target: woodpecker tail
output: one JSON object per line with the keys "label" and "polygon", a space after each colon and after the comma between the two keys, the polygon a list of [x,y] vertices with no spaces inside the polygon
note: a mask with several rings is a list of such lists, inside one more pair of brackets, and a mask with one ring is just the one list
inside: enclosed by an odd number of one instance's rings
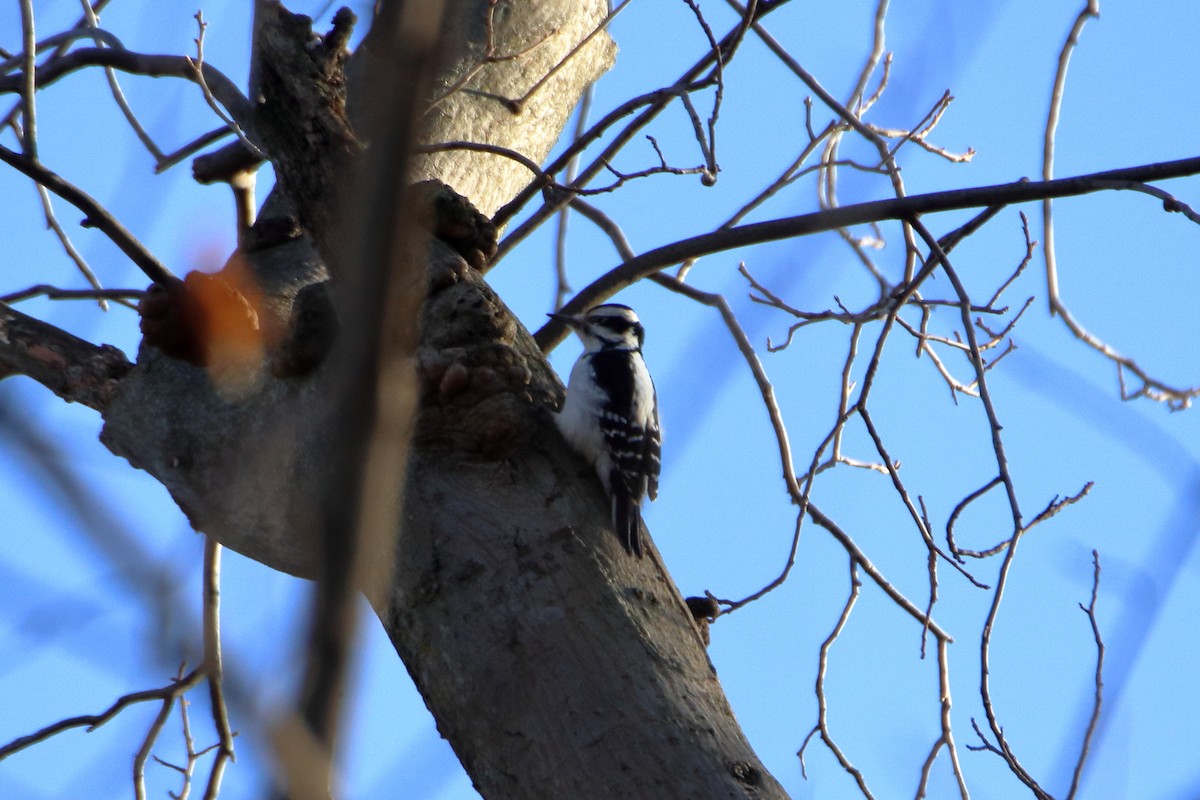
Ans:
{"label": "woodpecker tail", "polygon": [[627,552],[639,558],[643,557],[643,551],[641,539],[641,524],[640,502],[631,496],[618,480],[618,485],[612,496],[613,525],[616,532]]}

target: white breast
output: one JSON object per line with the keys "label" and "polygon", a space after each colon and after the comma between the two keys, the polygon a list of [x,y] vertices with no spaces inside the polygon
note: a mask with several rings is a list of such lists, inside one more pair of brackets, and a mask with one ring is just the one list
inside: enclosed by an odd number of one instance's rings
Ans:
{"label": "white breast", "polygon": [[590,357],[585,355],[576,362],[570,375],[565,403],[556,420],[558,427],[572,447],[594,465],[603,483],[607,486],[608,477],[612,464],[608,456],[603,436],[598,422],[600,410],[606,399],[595,386],[590,374]]}

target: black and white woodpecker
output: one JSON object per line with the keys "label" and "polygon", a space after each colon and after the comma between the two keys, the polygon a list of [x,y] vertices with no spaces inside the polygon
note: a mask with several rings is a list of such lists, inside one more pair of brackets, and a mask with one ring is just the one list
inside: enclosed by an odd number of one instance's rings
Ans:
{"label": "black and white woodpecker", "polygon": [[628,552],[641,558],[643,551],[641,537],[641,504],[645,496],[656,499],[660,469],[661,433],[655,388],[641,351],[645,329],[634,311],[623,304],[603,304],[577,316],[557,314],[549,315],[572,328],[583,342],[584,350],[571,371],[563,407],[556,420],[566,440],[594,467],[611,500],[613,527]]}

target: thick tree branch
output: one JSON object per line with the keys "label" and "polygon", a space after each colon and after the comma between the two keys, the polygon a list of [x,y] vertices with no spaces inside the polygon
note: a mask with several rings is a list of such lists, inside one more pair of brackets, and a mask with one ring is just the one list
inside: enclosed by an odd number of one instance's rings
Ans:
{"label": "thick tree branch", "polygon": [[54,326],[20,313],[6,304],[0,302],[0,379],[16,374],[27,375],[42,384],[66,401],[80,403],[101,412],[105,410],[119,382],[132,367],[121,351],[108,345],[93,345]]}
{"label": "thick tree branch", "polygon": [[[390,590],[370,598],[424,698],[481,793],[490,798],[692,797],[779,800],[786,794],[753,752],[732,715],[684,602],[656,559],[630,561],[611,534],[609,509],[595,477],[568,449],[549,416],[562,387],[527,333],[476,271],[442,243],[434,241],[426,265],[429,280],[420,345],[408,365],[420,373],[420,406],[404,495],[404,512]],[[341,372],[332,357],[307,374],[260,382],[232,402],[215,394],[205,372],[146,348],[105,413],[104,443],[162,481],[195,525],[225,544],[274,567],[310,576],[324,571],[317,500],[328,491],[341,429],[329,398]],[[489,64],[459,92],[438,104],[425,137],[432,141],[481,141],[515,150],[535,162],[544,158],[583,88],[611,58],[611,41],[599,35],[558,69],[558,62],[605,17],[603,1],[537,3],[505,17],[501,31],[515,42],[545,41],[517,60]],[[524,166],[486,154],[457,151],[421,156],[418,173],[445,177],[489,213],[529,182]],[[244,254],[256,274],[293,270],[292,286],[320,278],[310,256],[296,257],[305,240],[292,238],[284,245]],[[290,140],[264,132],[271,158],[321,170],[302,136]],[[319,209],[296,214],[321,254],[345,246]],[[519,98],[553,68],[516,117],[480,92]],[[337,304],[354,291],[359,272],[335,264]],[[476,2],[451,14],[466,24],[487,14],[487,2]],[[387,158],[388,144],[372,139],[372,148]],[[267,63],[261,71],[265,94],[272,77]],[[320,158],[337,157],[337,147],[321,150]],[[355,84],[351,79],[350,110],[355,111]],[[295,192],[295,179],[280,182]]]}

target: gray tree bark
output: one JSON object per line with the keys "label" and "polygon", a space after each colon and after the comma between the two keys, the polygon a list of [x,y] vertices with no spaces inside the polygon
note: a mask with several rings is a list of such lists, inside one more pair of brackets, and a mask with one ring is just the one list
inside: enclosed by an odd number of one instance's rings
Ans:
{"label": "gray tree bark", "polygon": [[[477,272],[437,240],[429,252],[429,289],[417,359],[422,385],[390,592],[372,599],[378,615],[439,725],[485,798],[781,798],[787,795],[759,761],[735,721],[695,625],[656,550],[642,561],[627,556],[609,527],[608,506],[593,473],[565,446],[551,419],[562,386],[529,335]],[[318,574],[318,507],[331,453],[325,386],[336,372],[328,361],[309,374],[276,379],[263,364],[249,379],[227,380],[143,346],[135,367],[107,383],[102,439],[112,451],[161,480],[196,528],[265,565],[300,576]],[[542,163],[586,86],[610,65],[615,48],[603,32],[568,58],[606,14],[603,0],[500,4],[493,32],[498,56],[527,50],[526,56],[488,64],[471,76],[481,54],[487,3],[479,0],[462,9],[464,45],[441,75],[445,89],[468,82],[437,105],[421,135],[426,142],[471,141],[501,145]],[[533,178],[515,161],[487,154],[448,150],[420,160],[416,177],[439,177],[490,214]],[[305,239],[292,239],[246,256],[273,300],[286,307],[298,287],[325,277],[319,259]],[[290,176],[306,159],[314,170],[329,166],[313,156],[314,131],[308,128],[292,142],[271,139],[268,151],[279,172]],[[317,221],[299,214],[320,252],[335,245]],[[492,97],[520,98],[552,69],[555,74],[516,110]],[[330,151],[351,146],[333,135]]]}

